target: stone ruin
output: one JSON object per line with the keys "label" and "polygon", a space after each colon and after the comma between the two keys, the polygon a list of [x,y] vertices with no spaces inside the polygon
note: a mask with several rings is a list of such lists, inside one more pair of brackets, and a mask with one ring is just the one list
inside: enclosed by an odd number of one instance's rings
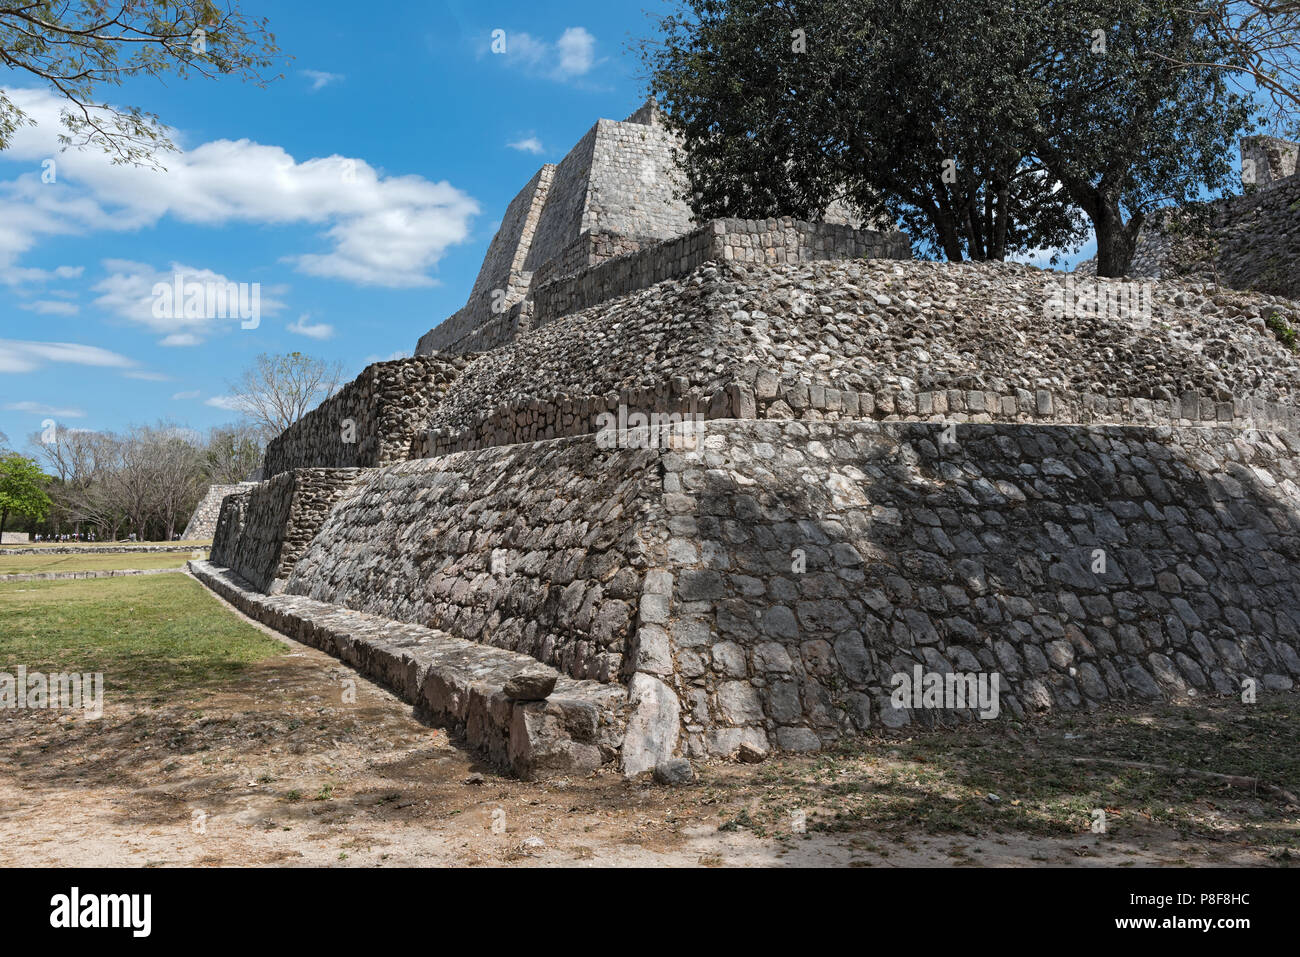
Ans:
{"label": "stone ruin", "polygon": [[[210,561],[190,563],[199,578],[250,616],[331,653],[392,688],[499,763],[525,776],[564,775],[614,764],[627,774],[680,772],[682,760],[820,749],[844,735],[973,716],[976,710],[894,706],[895,675],[999,675],[1001,713],[1018,716],[1194,695],[1240,694],[1243,680],[1286,691],[1300,675],[1300,442],[1294,429],[1300,367],[1269,322],[1300,324],[1300,302],[1158,278],[1115,315],[1060,299],[1065,275],[1020,265],[912,262],[905,237],[843,222],[692,221],[675,196],[668,138],[647,107],[622,124],[601,120],[557,167],[544,167],[511,204],[465,307],[421,338],[416,357],[377,363],[268,447],[263,481],[224,496]],[[1094,280],[1092,302],[1109,302],[1122,280]]]}
{"label": "stone ruin", "polygon": [[[1252,289],[1289,298],[1300,298],[1300,175],[1296,175],[1300,144],[1268,136],[1252,136],[1241,140],[1242,195],[1157,210],[1141,228],[1128,273],[1133,278],[1178,278],[1213,283],[1239,289]],[[1081,271],[1088,271],[1096,265],[1090,261]]]}
{"label": "stone ruin", "polygon": [[249,488],[256,482],[245,482],[231,485],[210,485],[197,505],[188,522],[181,536],[182,541],[199,541],[211,539],[215,533],[222,502],[227,495]]}

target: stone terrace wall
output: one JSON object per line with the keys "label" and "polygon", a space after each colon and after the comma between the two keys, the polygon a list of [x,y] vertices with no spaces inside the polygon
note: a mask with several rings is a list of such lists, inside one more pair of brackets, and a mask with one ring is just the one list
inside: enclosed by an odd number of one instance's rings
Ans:
{"label": "stone terrace wall", "polygon": [[213,543],[210,549],[210,560],[218,565],[233,566],[238,559],[239,549],[247,516],[250,494],[254,486],[250,485],[247,489],[228,494],[220,501],[218,518],[213,535]]}
{"label": "stone terrace wall", "polygon": [[910,259],[910,246],[904,234],[878,232],[829,223],[810,223],[786,218],[766,220],[716,219],[689,233],[605,262],[580,274],[560,279],[535,289],[534,328],[559,317],[666,280],[685,276],[707,261],[777,264],[859,258]]}
{"label": "stone terrace wall", "polygon": [[455,636],[525,653],[574,677],[618,681],[638,600],[646,546],[637,533],[645,484],[658,481],[652,452],[632,450],[599,452],[589,439],[543,446],[519,446],[398,464],[376,471],[337,505],[306,552],[298,560],[284,592],[446,631]]}
{"label": "stone terrace wall", "polygon": [[648,240],[619,235],[598,233],[584,233],[554,258],[539,268],[532,276],[534,285],[540,288],[553,280],[577,274],[608,260],[635,252],[646,246],[657,244],[659,240]]}
{"label": "stone terrace wall", "polygon": [[287,578],[297,560],[317,533],[332,507],[367,470],[351,468],[299,469],[280,473],[245,492],[226,497],[218,530],[220,542],[213,540],[213,562],[230,568],[262,592],[272,591],[277,582]]}
{"label": "stone terrace wall", "polygon": [[[663,457],[667,528],[650,554],[648,579],[671,576],[671,602],[641,606],[635,667],[670,685],[681,701],[683,726],[691,755],[728,754],[742,742],[798,750],[815,748],[848,731],[934,719],[936,712],[892,709],[892,674],[925,671],[1000,674],[1003,709],[1015,714],[1185,693],[1238,694],[1246,676],[1271,689],[1289,689],[1300,675],[1300,492],[1295,440],[1225,429],[1156,429],[962,425],[953,445],[939,445],[941,427],[921,424],[713,422],[698,459],[672,452]],[[1093,573],[1097,548],[1105,551],[1105,572]]]}
{"label": "stone terrace wall", "polygon": [[1143,227],[1129,272],[1134,277],[1183,277],[1219,282],[1235,289],[1252,289],[1300,300],[1300,174],[1292,176],[1241,196],[1160,211]]}
{"label": "stone terrace wall", "polygon": [[213,485],[209,487],[190,518],[182,535],[182,539],[188,541],[207,539],[214,535],[222,501],[226,495],[251,487],[254,483],[240,483],[233,485]]}
{"label": "stone terrace wall", "polygon": [[[1300,304],[1246,293],[1206,291],[1173,280],[1152,282],[1149,316],[1126,317],[1069,316],[1047,320],[1043,313],[1064,275],[1023,266],[862,260],[767,267],[710,263],[690,274],[543,325],[510,347],[480,357],[431,415],[424,455],[593,432],[601,415],[625,406],[629,411],[703,414],[707,418],[842,419],[1171,424],[1217,423],[1295,429],[1293,396],[1300,392],[1297,358],[1267,329],[1264,316],[1275,313],[1300,326]],[[1102,290],[1122,281],[1096,280]]]}
{"label": "stone terrace wall", "polygon": [[[263,475],[268,478],[293,468],[373,467],[409,458],[413,439],[422,432],[430,411],[443,397],[470,360],[460,356],[430,355],[370,364],[356,379],[286,430],[268,445],[264,461]],[[353,423],[349,434],[346,422]]]}

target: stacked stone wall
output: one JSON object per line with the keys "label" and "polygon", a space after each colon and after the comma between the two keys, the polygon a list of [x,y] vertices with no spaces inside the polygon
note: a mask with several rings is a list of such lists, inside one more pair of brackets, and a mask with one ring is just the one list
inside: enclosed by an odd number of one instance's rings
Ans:
{"label": "stacked stone wall", "polygon": [[242,493],[226,496],[218,529],[220,541],[214,540],[211,561],[230,568],[263,592],[271,591],[289,575],[298,559],[316,535],[334,505],[367,470],[352,468],[298,469],[280,473]]}
{"label": "stacked stone wall", "polygon": [[188,541],[204,540],[213,537],[220,512],[222,500],[227,495],[247,488],[256,483],[240,483],[232,485],[210,485],[190,518],[182,535],[182,539]]}
{"label": "stacked stone wall", "polygon": [[548,446],[519,446],[393,465],[370,475],[339,502],[288,578],[286,592],[448,632],[456,636],[527,654],[576,678],[614,681],[620,679],[632,616],[639,600],[645,545],[638,533],[646,483],[656,481],[653,453],[635,450],[598,451],[589,440]]}
{"label": "stacked stone wall", "polygon": [[[1199,289],[1174,281],[1150,282],[1145,312],[1133,315],[1045,317],[1060,292],[1062,274],[1013,265],[940,264],[877,260],[815,263],[779,267],[709,264],[688,275],[542,325],[508,348],[480,357],[431,415],[422,455],[596,432],[603,415],[619,412],[699,414],[706,418],[843,419],[1178,425],[1217,423],[1280,429],[1295,429],[1293,396],[1300,388],[1296,357],[1266,325],[1270,314],[1300,326],[1300,304],[1268,297]],[[1095,280],[1101,292],[1125,285],[1122,280]]]}
{"label": "stacked stone wall", "polygon": [[716,220],[685,234],[601,263],[578,274],[562,278],[534,290],[534,328],[559,317],[653,285],[668,279],[684,277],[708,261],[776,265],[824,260],[865,258],[910,259],[910,245],[902,233],[883,233],[827,223],[810,223],[784,218],[768,220]]}
{"label": "stacked stone wall", "polygon": [[1300,492],[1295,439],[1219,428],[1169,429],[962,425],[947,444],[941,427],[919,424],[711,422],[699,456],[665,452],[663,486],[668,521],[649,557],[648,581],[671,582],[671,601],[642,606],[633,668],[671,686],[680,701],[686,747],[692,755],[729,754],[741,743],[803,751],[872,726],[941,721],[953,712],[892,707],[893,675],[922,672],[999,674],[1003,715],[1199,694],[1239,694],[1247,677],[1263,688],[1288,690],[1300,675]]}
{"label": "stacked stone wall", "polygon": [[431,409],[439,403],[470,360],[461,356],[430,355],[370,364],[356,379],[284,431],[267,446],[262,474],[268,478],[292,469],[315,468],[373,467],[410,458],[413,440],[422,433]]}

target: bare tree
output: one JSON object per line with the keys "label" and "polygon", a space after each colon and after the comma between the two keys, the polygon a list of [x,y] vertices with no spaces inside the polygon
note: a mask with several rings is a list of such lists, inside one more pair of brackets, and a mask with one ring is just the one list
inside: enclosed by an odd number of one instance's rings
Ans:
{"label": "bare tree", "polygon": [[265,441],[273,439],[338,389],[343,379],[342,363],[330,363],[296,352],[282,355],[261,354],[230,388],[239,408],[260,430]]}
{"label": "bare tree", "polygon": [[235,484],[245,479],[259,467],[263,452],[260,428],[248,421],[241,421],[214,428],[209,432],[204,453],[204,472],[210,484],[223,485]]}
{"label": "bare tree", "polygon": [[[61,116],[60,142],[67,146],[99,148],[112,155],[113,162],[155,166],[154,151],[174,149],[166,129],[157,116],[134,107],[120,108],[96,100],[100,87],[121,85],[125,79],[233,75],[262,85],[274,78],[265,74],[280,53],[265,19],[251,19],[233,2],[218,3],[207,0],[131,0],[72,2],[49,0],[5,0],[0,5],[0,65],[42,80],[68,104]],[[33,121],[0,89],[0,150],[6,147],[15,128]]]}
{"label": "bare tree", "polygon": [[1289,127],[1293,135],[1300,135],[1300,0],[1204,0],[1188,10],[1203,21],[1211,35],[1221,41],[1225,56],[1210,62],[1184,62],[1185,66],[1216,69],[1233,75],[1258,89],[1268,99],[1267,118],[1279,132]]}

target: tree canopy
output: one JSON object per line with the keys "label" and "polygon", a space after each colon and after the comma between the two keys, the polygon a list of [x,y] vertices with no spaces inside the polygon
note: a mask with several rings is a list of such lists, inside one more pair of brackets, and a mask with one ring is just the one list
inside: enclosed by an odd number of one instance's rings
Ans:
{"label": "tree canopy", "polygon": [[[280,51],[265,19],[248,17],[235,2],[216,3],[211,0],[81,0],[71,3],[52,0],[9,0],[0,4],[0,65],[39,80],[67,102],[61,118],[60,142],[66,146],[99,148],[112,156],[113,163],[156,164],[156,152],[173,149],[166,127],[155,114],[133,107],[118,107],[103,101],[104,89],[138,77],[233,76],[262,83],[275,78],[268,73]],[[16,128],[33,121],[0,89],[0,150],[5,148]]]}
{"label": "tree canopy", "polygon": [[1100,274],[1117,275],[1127,267],[1135,234],[1149,209],[1163,201],[1183,201],[1228,183],[1237,135],[1248,127],[1251,108],[1247,95],[1229,90],[1223,71],[1201,63],[1207,56],[1232,62],[1235,55],[1179,0],[862,0],[687,0],[683,11],[661,19],[662,41],[642,44],[652,89],[684,143],[684,162],[693,208],[700,217],[792,215],[817,219],[840,196],[866,216],[900,222],[925,251],[952,259],[999,259],[1037,249],[1081,246],[1090,223],[1098,237]]}
{"label": "tree canopy", "polygon": [[35,520],[42,520],[52,504],[46,490],[51,478],[43,473],[37,462],[16,453],[0,454],[0,533],[2,533],[9,515],[13,513]]}

